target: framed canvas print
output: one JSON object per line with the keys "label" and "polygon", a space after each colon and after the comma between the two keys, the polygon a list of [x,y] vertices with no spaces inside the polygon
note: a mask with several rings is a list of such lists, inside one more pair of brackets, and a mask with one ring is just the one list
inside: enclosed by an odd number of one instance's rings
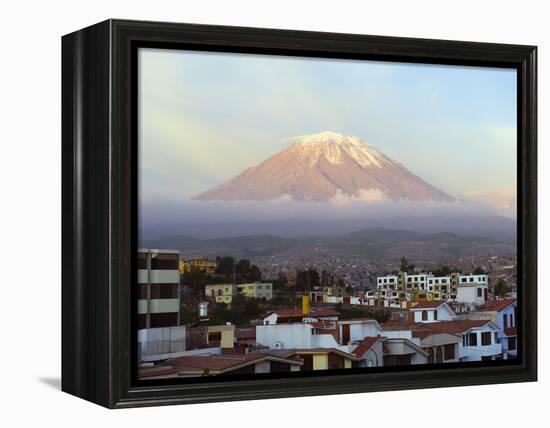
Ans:
{"label": "framed canvas print", "polygon": [[530,381],[536,380],[536,47],[527,46],[229,27],[109,20],[62,37],[63,164],[63,309],[62,390],[110,408]]}

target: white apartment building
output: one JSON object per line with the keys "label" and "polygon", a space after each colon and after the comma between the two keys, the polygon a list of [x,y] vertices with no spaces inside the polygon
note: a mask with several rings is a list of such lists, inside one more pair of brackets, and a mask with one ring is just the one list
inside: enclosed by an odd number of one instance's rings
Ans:
{"label": "white apartment building", "polygon": [[413,293],[421,297],[421,299],[434,300],[440,300],[481,305],[487,302],[488,298],[488,275],[484,274],[465,274],[453,273],[447,276],[436,276],[431,273],[421,273],[409,274],[405,272],[401,272],[397,275],[392,275],[382,276],[377,278],[377,290],[368,292],[367,298],[390,299],[395,299],[397,296],[397,291]]}
{"label": "white apartment building", "polygon": [[162,327],[173,327],[179,325],[180,298],[179,291],[180,274],[179,269],[179,250],[140,249],[139,248],[137,262],[138,330]]}

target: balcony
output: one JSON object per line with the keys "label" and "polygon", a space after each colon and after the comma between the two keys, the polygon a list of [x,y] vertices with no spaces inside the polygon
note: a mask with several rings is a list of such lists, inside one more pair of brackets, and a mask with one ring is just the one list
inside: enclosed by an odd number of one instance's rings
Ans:
{"label": "balcony", "polygon": [[491,344],[493,345],[481,346],[460,346],[459,353],[459,357],[467,361],[480,361],[482,357],[488,357],[497,356],[502,353],[502,344]]}

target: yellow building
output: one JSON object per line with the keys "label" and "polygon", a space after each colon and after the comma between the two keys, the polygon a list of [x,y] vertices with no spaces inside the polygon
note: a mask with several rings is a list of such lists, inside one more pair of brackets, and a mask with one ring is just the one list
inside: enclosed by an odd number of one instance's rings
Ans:
{"label": "yellow building", "polygon": [[197,258],[193,259],[190,259],[186,261],[182,259],[179,264],[180,274],[183,274],[191,272],[204,272],[208,274],[214,274],[216,269],[216,261],[205,258]]}
{"label": "yellow building", "polygon": [[237,292],[244,295],[246,297],[260,299],[265,298],[266,300],[270,300],[273,298],[272,283],[265,283],[257,282],[255,283],[251,283],[241,284],[237,285]]}
{"label": "yellow building", "polygon": [[212,284],[205,286],[205,294],[207,298],[212,298],[218,303],[222,303],[231,304],[233,296],[237,293],[237,287],[232,284]]}
{"label": "yellow building", "polygon": [[207,345],[224,348],[234,348],[234,339],[235,325],[217,325],[215,326],[208,326],[207,331]]}

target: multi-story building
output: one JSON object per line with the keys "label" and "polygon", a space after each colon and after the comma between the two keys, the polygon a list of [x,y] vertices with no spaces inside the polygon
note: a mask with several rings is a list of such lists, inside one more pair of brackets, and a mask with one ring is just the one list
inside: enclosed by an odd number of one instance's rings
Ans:
{"label": "multi-story building", "polygon": [[398,275],[388,275],[377,278],[377,290],[370,292],[369,298],[388,299],[394,299],[397,295],[397,291],[410,293],[412,301],[436,300],[466,303],[471,303],[477,305],[484,304],[488,298],[488,275],[484,274],[466,274],[453,273],[447,276],[442,276],[438,277],[431,273],[419,273],[411,274],[400,271]]}
{"label": "multi-story building", "polygon": [[241,284],[237,285],[237,292],[247,297],[259,299],[271,300],[273,297],[273,292],[272,283],[267,283],[258,282],[254,283],[249,283]]}
{"label": "multi-story building", "polygon": [[139,248],[137,262],[138,274],[137,278],[138,310],[138,329],[179,326],[180,301],[179,284],[180,276],[178,267],[179,259],[179,250],[140,249]]}
{"label": "multi-story building", "polygon": [[488,275],[484,274],[479,275],[458,275],[458,283],[456,299],[457,302],[472,303],[476,305],[482,305],[488,301]]}
{"label": "multi-story building", "polygon": [[233,296],[237,294],[237,287],[232,284],[210,284],[205,286],[205,294],[207,298],[214,299],[216,303],[220,303],[231,304]]}
{"label": "multi-story building", "polygon": [[212,298],[218,303],[222,303],[231,304],[234,296],[238,294],[244,295],[245,297],[270,300],[273,298],[273,288],[271,283],[255,282],[257,283],[248,283],[235,285],[231,284],[210,284],[205,286],[205,294],[207,298]]}
{"label": "multi-story building", "polygon": [[196,258],[192,259],[186,260],[181,259],[179,264],[180,274],[183,274],[191,272],[204,272],[208,274],[214,274],[216,269],[217,265],[216,261],[205,258]]}
{"label": "multi-story building", "polygon": [[517,356],[517,304],[516,299],[502,299],[491,301],[479,307],[477,311],[471,312],[466,315],[468,319],[484,319],[489,320],[498,326],[498,343],[502,344],[503,358],[513,358]]}

